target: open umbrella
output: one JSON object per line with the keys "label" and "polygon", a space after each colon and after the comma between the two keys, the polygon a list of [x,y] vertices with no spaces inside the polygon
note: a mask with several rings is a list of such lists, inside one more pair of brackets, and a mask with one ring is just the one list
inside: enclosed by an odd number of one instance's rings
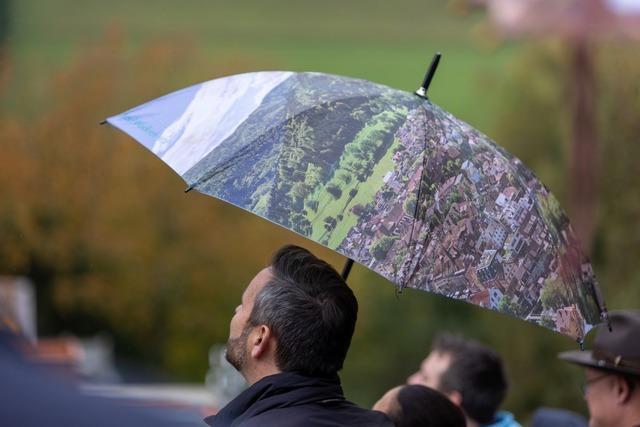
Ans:
{"label": "open umbrella", "polygon": [[225,77],[182,89],[107,119],[108,123],[129,134],[163,160],[187,182],[189,190],[193,189],[236,205],[332,249],[384,276],[398,286],[427,290],[526,319],[580,340],[606,314],[591,267],[555,198],[520,161],[473,128],[432,103],[424,96],[430,76],[415,94],[362,80],[312,72],[256,72]]}

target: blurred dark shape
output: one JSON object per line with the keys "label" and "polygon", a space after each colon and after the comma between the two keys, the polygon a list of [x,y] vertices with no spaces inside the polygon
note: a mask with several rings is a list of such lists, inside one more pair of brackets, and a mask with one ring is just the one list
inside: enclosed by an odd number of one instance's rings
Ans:
{"label": "blurred dark shape", "polygon": [[11,4],[11,0],[0,0],[0,46],[5,44],[7,40],[10,30]]}
{"label": "blurred dark shape", "polygon": [[23,276],[0,276],[0,324],[21,335],[31,341],[35,341],[37,336],[36,323],[36,312],[34,287],[31,281],[27,278]]}
{"label": "blurred dark shape", "polygon": [[403,385],[395,388],[386,393],[376,404],[373,408],[387,414],[397,427],[464,427],[466,422],[463,412],[443,394],[431,388],[420,385]]}
{"label": "blurred dark shape", "polygon": [[573,226],[588,252],[592,249],[599,203],[597,190],[600,165],[597,131],[597,97],[594,66],[594,42],[601,39],[612,38],[640,39],[640,6],[627,0],[528,0],[522,1],[500,0],[472,0],[472,4],[485,4],[493,22],[506,37],[561,37],[570,49],[571,64],[570,71],[572,123],[571,128],[571,153],[569,162],[570,212]]}
{"label": "blurred dark shape", "polygon": [[176,415],[166,411],[128,407],[113,400],[103,399],[84,395],[71,384],[56,376],[26,358],[20,350],[29,348],[29,344],[16,336],[4,330],[0,330],[0,394],[1,398],[0,411],[0,425],[29,427],[34,426],[136,426],[183,426],[188,425],[174,419]]}
{"label": "blurred dark shape", "polygon": [[540,408],[533,415],[530,427],[587,427],[588,423],[587,419],[581,415],[571,411],[553,408]]}
{"label": "blurred dark shape", "polygon": [[9,67],[8,58],[8,40],[11,28],[10,24],[11,12],[11,0],[0,0],[0,93],[2,93],[2,89],[6,86],[7,76]]}

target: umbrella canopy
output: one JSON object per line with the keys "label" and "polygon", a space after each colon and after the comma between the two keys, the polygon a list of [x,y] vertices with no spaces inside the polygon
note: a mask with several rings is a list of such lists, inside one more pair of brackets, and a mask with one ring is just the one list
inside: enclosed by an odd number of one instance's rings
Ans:
{"label": "umbrella canopy", "polygon": [[330,248],[362,264],[399,286],[426,290],[520,317],[581,340],[588,330],[599,321],[603,310],[592,269],[556,199],[521,162],[476,130],[423,97],[367,81],[319,73],[257,72],[217,79],[177,91],[110,118],[106,121],[135,138],[170,166],[194,189],[238,206]]}

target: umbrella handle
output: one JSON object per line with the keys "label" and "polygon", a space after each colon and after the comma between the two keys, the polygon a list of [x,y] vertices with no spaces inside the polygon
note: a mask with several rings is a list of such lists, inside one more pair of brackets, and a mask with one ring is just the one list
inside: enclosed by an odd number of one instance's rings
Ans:
{"label": "umbrella handle", "polygon": [[352,267],[354,263],[354,259],[348,258],[343,268],[341,275],[343,279],[346,282]]}
{"label": "umbrella handle", "polygon": [[425,99],[429,99],[426,94],[438,66],[441,57],[441,53],[437,52],[434,56],[425,76],[421,86],[416,90],[415,94]]}

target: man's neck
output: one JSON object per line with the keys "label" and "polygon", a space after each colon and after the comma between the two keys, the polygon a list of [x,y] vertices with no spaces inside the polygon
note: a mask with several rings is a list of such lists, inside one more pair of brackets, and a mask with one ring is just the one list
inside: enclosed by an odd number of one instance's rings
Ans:
{"label": "man's neck", "polygon": [[466,420],[466,427],[480,427],[480,424],[474,420],[473,420],[467,416],[465,416]]}
{"label": "man's neck", "polygon": [[277,374],[282,372],[275,366],[273,365],[260,364],[252,367],[249,367],[242,372],[241,373],[247,382],[250,386],[254,384],[264,378],[268,376]]}
{"label": "man's neck", "polygon": [[622,425],[631,427],[640,426],[640,393],[636,390],[631,397],[631,401],[626,403],[627,411],[625,412]]}

